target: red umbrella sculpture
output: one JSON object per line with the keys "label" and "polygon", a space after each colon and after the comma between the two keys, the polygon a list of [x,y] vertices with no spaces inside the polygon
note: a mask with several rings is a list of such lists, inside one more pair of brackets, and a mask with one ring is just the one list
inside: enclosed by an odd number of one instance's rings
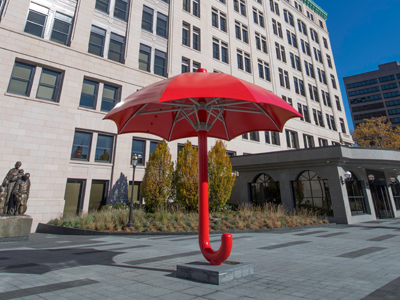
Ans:
{"label": "red umbrella sculpture", "polygon": [[284,124],[290,119],[296,117],[302,117],[295,109],[280,98],[272,93],[258,86],[224,73],[207,73],[207,69],[200,69],[195,73],[185,73],[150,85],[132,94],[108,113],[104,119],[112,120],[117,124],[118,134],[137,132],[153,134],[159,136],[168,141],[184,138],[198,136],[199,197],[199,243],[202,254],[213,265],[219,265],[229,257],[232,247],[232,234],[224,233],[221,238],[222,243],[219,251],[214,251],[210,245],[209,236],[208,176],[207,155],[207,137],[212,137],[228,141],[244,133],[255,131],[277,131],[282,132]]}

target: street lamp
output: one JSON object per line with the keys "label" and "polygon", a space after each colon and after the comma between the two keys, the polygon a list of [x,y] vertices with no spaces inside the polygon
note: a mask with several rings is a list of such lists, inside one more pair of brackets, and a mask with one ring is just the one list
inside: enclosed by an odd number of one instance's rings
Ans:
{"label": "street lamp", "polygon": [[137,155],[135,153],[132,157],[133,174],[132,181],[131,197],[130,202],[129,220],[127,224],[128,229],[129,228],[133,228],[132,216],[133,212],[133,206],[134,188],[135,169],[136,167],[138,162],[141,157],[141,155]]}

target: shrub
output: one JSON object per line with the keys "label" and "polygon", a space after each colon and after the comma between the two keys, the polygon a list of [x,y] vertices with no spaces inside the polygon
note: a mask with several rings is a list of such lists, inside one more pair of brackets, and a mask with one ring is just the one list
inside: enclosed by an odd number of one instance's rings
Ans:
{"label": "shrub", "polygon": [[156,149],[150,156],[149,160],[146,165],[145,172],[141,185],[141,192],[146,201],[146,205],[150,212],[154,212],[157,207],[165,205],[168,200],[170,200],[173,192],[173,177],[174,173],[173,168],[173,164],[167,142],[163,141],[157,145]]}

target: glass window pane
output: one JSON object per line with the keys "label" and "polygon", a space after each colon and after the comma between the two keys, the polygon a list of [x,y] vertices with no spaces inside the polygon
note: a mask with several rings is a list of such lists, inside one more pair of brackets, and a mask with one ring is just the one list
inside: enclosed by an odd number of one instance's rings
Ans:
{"label": "glass window pane", "polygon": [[109,162],[111,161],[111,157],[112,145],[113,137],[109,136],[102,135],[98,135],[95,158],[96,161]]}
{"label": "glass window pane", "polygon": [[75,216],[78,212],[79,210],[81,197],[82,193],[82,189],[84,185],[84,181],[80,180],[72,180],[68,179],[64,197],[65,201],[63,215],[64,217],[69,216]]}
{"label": "glass window pane", "polygon": [[106,85],[104,85],[103,93],[103,97],[111,99],[115,99],[116,98],[116,94],[117,88],[115,87],[110,86]]}
{"label": "glass window pane", "polygon": [[34,67],[28,65],[17,63],[16,63],[13,70],[12,77],[15,77],[27,80],[30,80],[31,75],[34,68]]}
{"label": "glass window pane", "polygon": [[96,92],[98,83],[90,81],[86,80],[84,80],[82,88],[82,93],[94,95]]}
{"label": "glass window pane", "polygon": [[109,0],[96,0],[96,3],[95,8],[102,11],[107,13],[108,12]]}
{"label": "glass window pane", "polygon": [[71,159],[74,159],[89,160],[89,151],[92,133],[80,132],[75,132],[72,150],[71,155]]}
{"label": "glass window pane", "polygon": [[151,141],[150,144],[150,154],[152,154],[156,149],[158,145],[158,142],[155,142]]}
{"label": "glass window pane", "polygon": [[55,86],[59,75],[59,73],[47,70],[43,70],[42,73],[40,81],[40,84],[44,84],[48,85]]}
{"label": "glass window pane", "polygon": [[50,40],[64,45],[67,45],[68,41],[68,35],[58,32],[54,31],[53,30]]}
{"label": "glass window pane", "polygon": [[8,92],[23,95],[28,95],[28,88],[29,82],[12,79],[10,82],[9,89],[8,87]]}
{"label": "glass window pane", "polygon": [[92,182],[90,196],[89,202],[89,206],[88,210],[89,212],[98,210],[102,207],[101,206],[105,204],[105,194],[107,185],[107,181],[101,181],[93,180]]}
{"label": "glass window pane", "polygon": [[133,139],[131,157],[136,154],[136,155],[140,156],[139,155],[142,157],[138,160],[138,165],[142,165],[144,164],[144,160],[145,142],[146,141]]}
{"label": "glass window pane", "polygon": [[55,94],[55,89],[52,87],[44,86],[40,86],[38,87],[37,98],[38,98],[50,100],[54,100]]}

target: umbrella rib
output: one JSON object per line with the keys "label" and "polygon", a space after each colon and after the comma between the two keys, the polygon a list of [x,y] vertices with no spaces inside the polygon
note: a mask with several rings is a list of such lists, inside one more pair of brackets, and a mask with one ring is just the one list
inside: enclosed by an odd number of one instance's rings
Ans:
{"label": "umbrella rib", "polygon": [[227,129],[226,123],[222,114],[220,117],[220,119],[225,129],[226,135],[228,141],[230,140],[229,135]]}
{"label": "umbrella rib", "polygon": [[283,131],[281,129],[272,118],[268,113],[263,110],[261,106],[257,103],[254,103],[254,105],[260,109],[260,111],[264,113],[273,123],[279,131],[279,132]]}
{"label": "umbrella rib", "polygon": [[194,106],[190,104],[177,103],[173,102],[164,102],[160,103],[157,103],[161,105],[172,106],[177,106],[191,108]]}
{"label": "umbrella rib", "polygon": [[171,139],[172,133],[175,125],[178,121],[178,116],[180,115],[181,111],[182,110],[179,110],[176,115],[174,119],[174,121],[171,127],[171,128],[169,136],[169,142]]}
{"label": "umbrella rib", "polygon": [[224,110],[228,111],[237,112],[252,113],[259,114],[263,114],[263,112],[259,111],[249,110],[239,109],[231,108],[229,109],[229,108]]}
{"label": "umbrella rib", "polygon": [[[212,127],[218,119],[220,119],[221,116],[223,112],[223,110],[221,109],[218,114],[210,125],[210,130]],[[210,117],[210,114],[209,115]]]}
{"label": "umbrella rib", "polygon": [[157,110],[149,111],[141,112],[139,115],[157,114],[158,113],[175,112],[178,110],[174,109],[169,109],[167,110]]}
{"label": "umbrella rib", "polygon": [[185,117],[187,121],[191,124],[194,129],[196,128],[196,127],[193,122],[186,113],[185,111],[182,111],[182,113]]}
{"label": "umbrella rib", "polygon": [[221,99],[219,98],[214,98],[214,99],[206,104],[206,108],[208,108],[208,107],[213,105],[213,103]]}
{"label": "umbrella rib", "polygon": [[148,104],[145,104],[139,108],[128,120],[124,125],[119,132],[120,135],[121,133],[127,125],[134,117],[140,113],[140,111],[144,109]]}

